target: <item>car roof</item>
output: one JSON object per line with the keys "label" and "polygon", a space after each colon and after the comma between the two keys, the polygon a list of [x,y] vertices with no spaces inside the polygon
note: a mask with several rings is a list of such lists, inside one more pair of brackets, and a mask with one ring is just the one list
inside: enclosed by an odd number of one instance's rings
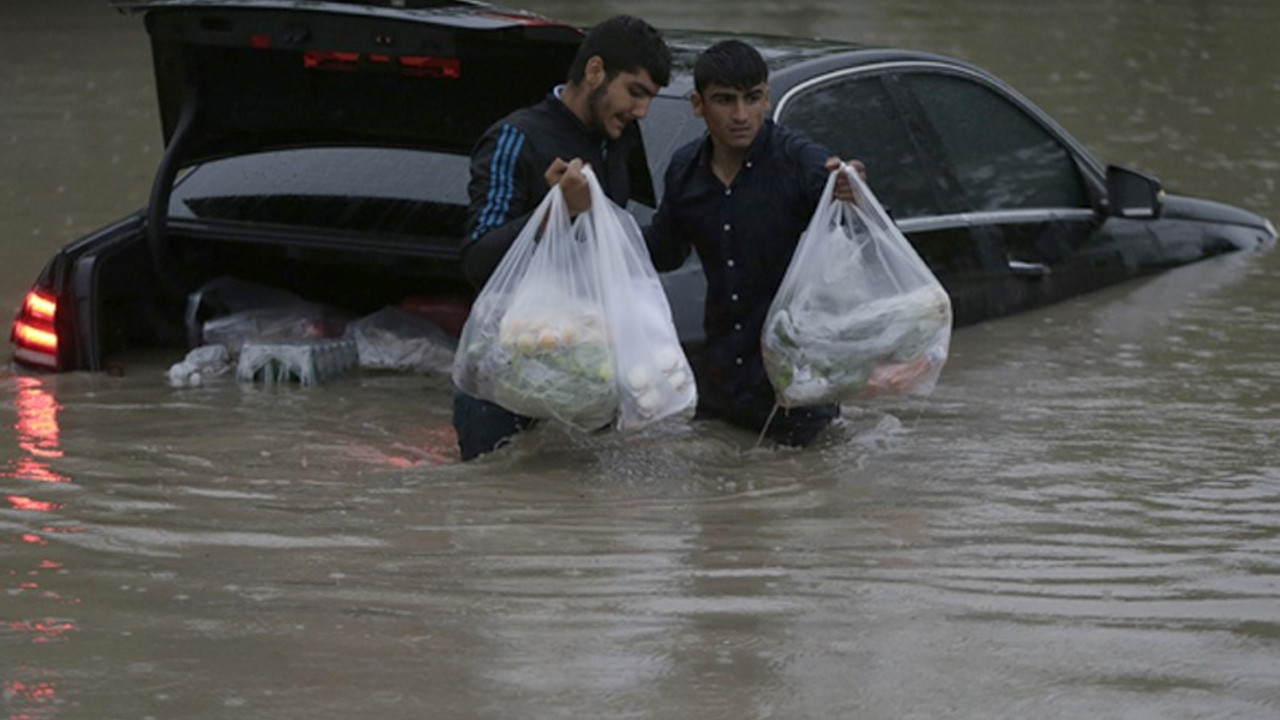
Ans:
{"label": "car roof", "polygon": [[718,31],[674,29],[662,29],[663,34],[672,50],[673,58],[672,82],[660,93],[665,96],[686,97],[693,89],[693,65],[697,55],[715,42],[732,38],[745,42],[758,50],[770,69],[770,93],[777,98],[799,84],[830,72],[891,63],[935,63],[984,74],[981,70],[955,58],[919,50],[879,46],[838,39],[793,37],[763,34],[743,34]]}

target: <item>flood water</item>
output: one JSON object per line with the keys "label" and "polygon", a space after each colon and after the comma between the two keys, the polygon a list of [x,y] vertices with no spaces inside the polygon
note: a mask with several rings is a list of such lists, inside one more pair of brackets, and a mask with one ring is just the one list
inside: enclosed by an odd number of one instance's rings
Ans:
{"label": "flood water", "polygon": [[[444,379],[364,374],[308,390],[211,382],[198,389],[170,389],[163,373],[178,357],[141,358],[122,375],[36,375],[0,366],[0,718],[89,718],[1280,718],[1280,256],[1264,252],[1226,257],[1035,313],[957,331],[938,389],[929,400],[852,409],[832,434],[803,452],[752,448],[754,439],[724,428],[673,421],[636,435],[583,437],[545,427],[484,462],[457,464]],[[830,36],[938,50],[986,65],[1038,102],[1101,158],[1157,174],[1168,187],[1235,203],[1280,221],[1280,68],[1273,51],[1280,6],[1271,0],[1085,0],[1081,2],[904,0],[562,2],[529,6],[583,24],[626,9],[658,24]],[[89,0],[4,0],[0,27],[0,306],[12,309],[55,248],[141,205],[161,150],[146,37],[139,22]]]}

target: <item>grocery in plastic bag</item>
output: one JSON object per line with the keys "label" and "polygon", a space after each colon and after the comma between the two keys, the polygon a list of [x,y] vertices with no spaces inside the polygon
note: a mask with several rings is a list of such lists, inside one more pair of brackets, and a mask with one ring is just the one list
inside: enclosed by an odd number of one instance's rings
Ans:
{"label": "grocery in plastic bag", "polygon": [[276,342],[309,341],[340,336],[347,321],[346,314],[329,306],[309,301],[288,291],[228,276],[222,276],[210,281],[189,296],[186,317],[189,346],[193,348],[203,345],[218,344],[226,346],[233,356],[237,356],[245,342]]}
{"label": "grocery in plastic bag", "polygon": [[620,408],[615,427],[622,430],[639,428],[694,407],[697,397],[693,373],[679,340],[665,292],[647,251],[641,230],[632,216],[609,199],[591,169],[583,170],[591,186],[592,209],[578,218],[584,233],[598,246],[596,256],[617,373]]}
{"label": "grocery in plastic bag", "polygon": [[453,367],[453,380],[460,389],[525,416],[554,419],[579,429],[593,430],[609,425],[615,418],[618,402],[612,355],[604,319],[604,305],[592,253],[594,248],[577,235],[569,217],[559,186],[553,187],[534,212],[476,299],[460,337]]}
{"label": "grocery in plastic bag", "polygon": [[[761,341],[766,371],[775,389],[779,405],[789,407],[862,400],[888,393],[928,395],[934,388],[948,353],[952,321],[951,300],[939,281],[894,224],[857,173],[845,166],[832,172],[817,210],[801,239],[766,318]],[[857,199],[853,203],[834,200],[833,192],[839,172],[851,179]]]}
{"label": "grocery in plastic bag", "polygon": [[477,298],[461,334],[453,368],[454,383],[464,391],[525,416],[554,419],[583,430],[593,431],[609,426],[620,430],[637,429],[693,406],[697,396],[692,371],[680,345],[666,297],[634,219],[607,197],[589,167],[585,169],[592,196],[592,208],[571,222],[557,185],[539,205]]}
{"label": "grocery in plastic bag", "polygon": [[423,374],[451,372],[456,343],[441,327],[421,316],[395,306],[387,306],[375,312],[348,323],[343,336],[353,340],[357,349],[360,368],[407,371]]}

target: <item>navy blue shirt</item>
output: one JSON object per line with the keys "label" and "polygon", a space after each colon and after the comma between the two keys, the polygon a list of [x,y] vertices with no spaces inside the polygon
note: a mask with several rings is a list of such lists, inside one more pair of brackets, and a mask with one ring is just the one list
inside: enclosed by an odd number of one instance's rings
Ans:
{"label": "navy blue shirt", "polygon": [[698,252],[708,282],[704,322],[707,339],[699,367],[700,392],[712,391],[735,402],[749,403],[774,394],[763,366],[760,341],[765,316],[786,271],[800,237],[810,221],[828,177],[824,162],[833,155],[825,147],[768,121],[748,150],[746,164],[728,187],[711,170],[712,145],[709,137],[676,150],[666,174],[663,198],[646,237],[655,267],[661,271],[677,268],[693,248]]}

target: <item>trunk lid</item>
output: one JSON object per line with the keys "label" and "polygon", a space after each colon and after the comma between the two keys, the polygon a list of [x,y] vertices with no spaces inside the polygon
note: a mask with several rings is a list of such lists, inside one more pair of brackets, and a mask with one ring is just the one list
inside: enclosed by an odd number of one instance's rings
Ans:
{"label": "trunk lid", "polygon": [[112,3],[124,12],[143,14],[151,40],[163,136],[175,166],[185,166],[213,158],[288,147],[369,145],[419,148],[466,153],[485,127],[511,110],[536,101],[564,77],[583,35],[579,29],[532,14],[477,2],[438,0],[383,0],[382,4],[346,2],[301,2],[281,0],[131,0]]}

